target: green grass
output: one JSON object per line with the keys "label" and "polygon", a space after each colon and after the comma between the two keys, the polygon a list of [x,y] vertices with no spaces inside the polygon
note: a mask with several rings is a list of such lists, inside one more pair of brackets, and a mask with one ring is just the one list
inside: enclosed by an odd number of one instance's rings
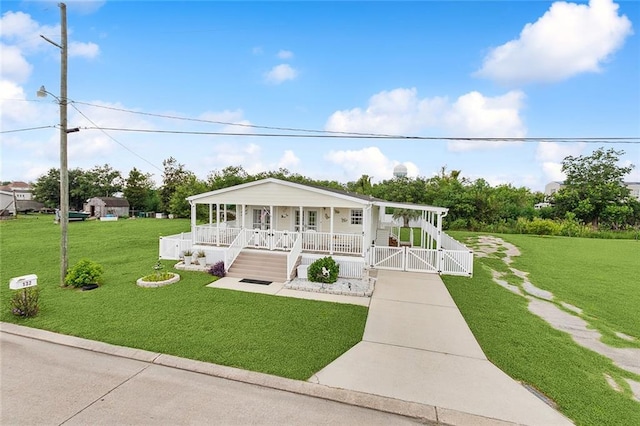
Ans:
{"label": "green grass", "polygon": [[[531,384],[555,401],[561,411],[580,425],[625,425],[640,424],[640,403],[633,400],[625,378],[640,381],[640,377],[617,367],[608,359],[576,344],[568,334],[555,330],[544,321],[527,310],[527,300],[493,283],[489,268],[498,269],[503,260],[477,258],[474,265],[474,277],[470,279],[459,277],[443,277],[446,285],[489,359],[513,378]],[[514,259],[513,267],[530,273],[529,278],[534,285],[552,292],[562,300],[585,309],[585,318],[595,326],[623,332],[639,338],[640,292],[638,288],[638,242],[619,240],[602,240],[512,235],[499,236],[521,248],[522,255]],[[624,390],[620,393],[613,390],[605,381],[604,374],[611,375]],[[452,232],[453,236],[460,239],[478,234]],[[638,346],[627,342],[626,346]]]}
{"label": "green grass", "polygon": [[[161,288],[140,288],[135,283],[137,279],[151,273],[157,260],[159,236],[189,231],[189,222],[185,220],[136,219],[113,222],[94,221],[69,223],[69,250],[70,266],[82,258],[88,258],[105,266],[104,285],[96,290],[85,292],[59,286],[59,252],[60,230],[53,222],[52,216],[20,216],[18,220],[0,222],[0,276],[1,320],[114,344],[153,351],[297,379],[306,379],[361,340],[367,313],[365,307],[247,293],[204,287],[215,278],[205,273],[180,271],[181,282]],[[38,274],[38,286],[41,291],[41,310],[36,318],[20,319],[10,313],[8,280],[12,277],[31,273]],[[162,261],[166,269],[172,271],[173,261]]]}

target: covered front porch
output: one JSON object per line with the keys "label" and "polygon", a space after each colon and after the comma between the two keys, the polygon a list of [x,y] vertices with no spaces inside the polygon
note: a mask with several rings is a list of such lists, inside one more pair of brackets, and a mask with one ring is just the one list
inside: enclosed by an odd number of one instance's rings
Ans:
{"label": "covered front porch", "polygon": [[[281,253],[286,256],[287,277],[294,277],[296,265],[307,264],[313,259],[329,255],[340,259],[350,271],[360,268],[360,272],[355,272],[356,277],[368,268],[411,270],[436,273],[471,274],[472,260],[469,249],[442,233],[442,222],[448,209],[438,207],[388,202],[363,195],[299,184],[270,178],[189,197],[191,208],[191,233],[161,238],[160,257],[178,259],[185,249],[200,250],[206,253],[208,264],[223,261],[228,271],[242,251],[249,248]],[[412,209],[415,229],[419,230],[419,238],[402,243],[399,234],[399,224],[387,213],[395,209]],[[206,213],[206,223],[202,223],[203,209]]]}

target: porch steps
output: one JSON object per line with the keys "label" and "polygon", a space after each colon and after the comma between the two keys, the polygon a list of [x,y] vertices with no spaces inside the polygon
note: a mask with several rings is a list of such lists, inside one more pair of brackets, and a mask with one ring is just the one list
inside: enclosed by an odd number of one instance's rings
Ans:
{"label": "porch steps", "polygon": [[283,282],[287,281],[287,254],[285,253],[264,250],[248,249],[243,249],[240,253],[227,273],[228,277],[245,278],[278,282]]}

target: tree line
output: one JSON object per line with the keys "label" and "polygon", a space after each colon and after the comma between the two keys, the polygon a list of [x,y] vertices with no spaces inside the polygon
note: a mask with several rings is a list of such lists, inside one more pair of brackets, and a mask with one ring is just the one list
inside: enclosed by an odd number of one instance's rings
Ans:
{"label": "tree line", "polygon": [[[388,201],[430,205],[449,208],[445,226],[451,229],[486,230],[512,230],[529,221],[562,221],[603,229],[621,230],[636,227],[640,224],[640,202],[631,195],[623,180],[634,166],[618,167],[619,158],[624,152],[601,148],[587,156],[565,157],[562,168],[567,177],[562,187],[552,196],[507,184],[492,186],[483,178],[472,180],[462,176],[461,171],[442,168],[435,177],[396,177],[372,184],[372,176],[363,175],[357,180],[344,183],[332,180],[317,180],[283,169],[250,174],[241,166],[231,166],[210,172],[203,181],[172,157],[163,161],[162,186],[156,187],[151,175],[133,168],[126,178],[108,165],[97,166],[89,170],[75,169],[69,171],[70,192],[70,208],[80,210],[87,199],[98,196],[111,196],[122,193],[135,211],[164,212],[179,217],[189,217],[191,209],[185,197],[270,177],[289,181],[369,195]],[[59,206],[59,169],[52,168],[33,184],[35,199],[52,208]],[[407,222],[414,214],[411,210],[397,209],[391,213]],[[546,201],[552,206],[537,209],[533,206]],[[204,218],[208,215],[204,208],[197,214]]]}

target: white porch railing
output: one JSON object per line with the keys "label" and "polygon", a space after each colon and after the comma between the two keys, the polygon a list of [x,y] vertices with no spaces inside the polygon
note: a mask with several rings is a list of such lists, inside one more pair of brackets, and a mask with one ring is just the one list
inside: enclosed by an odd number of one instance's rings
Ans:
{"label": "white porch railing", "polygon": [[294,268],[296,267],[297,260],[302,252],[302,238],[298,238],[296,233],[296,237],[290,252],[287,255],[287,279],[290,279],[292,277]]}
{"label": "white porch railing", "polygon": [[199,225],[194,228],[195,233],[194,238],[195,244],[227,245],[230,245],[240,233],[241,229],[239,228],[232,228],[225,226],[218,227],[214,224],[210,225]]}
{"label": "white porch railing", "polygon": [[228,271],[232,264],[238,256],[242,250],[247,244],[247,232],[240,232],[235,239],[229,246],[225,253],[224,259],[225,271]]}
{"label": "white porch railing", "polygon": [[359,234],[343,234],[339,233],[335,234],[318,232],[311,232],[307,231],[302,234],[303,243],[303,250],[328,253],[358,255],[362,255],[363,251],[363,236]]}

